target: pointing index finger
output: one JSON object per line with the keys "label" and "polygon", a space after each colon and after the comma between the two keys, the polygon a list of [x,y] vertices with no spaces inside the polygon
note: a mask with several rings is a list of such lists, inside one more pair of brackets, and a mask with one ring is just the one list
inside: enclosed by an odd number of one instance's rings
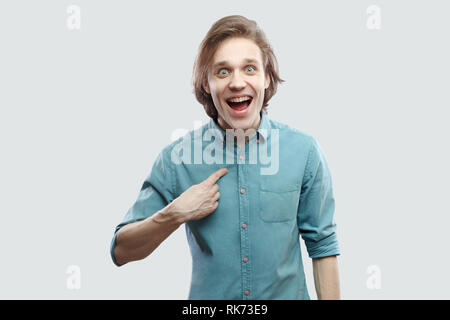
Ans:
{"label": "pointing index finger", "polygon": [[216,183],[219,179],[227,173],[228,173],[228,169],[226,168],[222,168],[218,170],[210,175],[205,181],[207,181],[212,185]]}

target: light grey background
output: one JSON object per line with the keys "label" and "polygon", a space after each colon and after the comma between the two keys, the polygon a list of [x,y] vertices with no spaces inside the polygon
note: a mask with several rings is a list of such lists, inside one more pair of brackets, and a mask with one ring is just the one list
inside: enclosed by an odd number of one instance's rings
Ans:
{"label": "light grey background", "polygon": [[[195,121],[209,121],[201,106],[195,101],[191,85],[192,66],[199,44],[209,28],[218,19],[229,14],[241,14],[257,21],[271,41],[278,59],[282,78],[286,80],[270,103],[268,116],[314,136],[324,148],[332,174],[336,201],[335,219],[342,253],[339,260],[343,299],[448,299],[450,261],[447,236],[449,223],[448,182],[450,178],[448,138],[449,78],[449,1],[80,1],[56,1],[1,1],[0,6],[0,134],[1,143],[0,190],[1,229],[0,234],[0,298],[26,298],[95,299],[100,298],[187,299],[190,281],[191,259],[183,225],[147,259],[118,268],[110,261],[109,248],[114,229],[133,202],[159,151],[170,142],[171,133],[178,128],[192,129]],[[66,23],[68,6],[73,4],[81,8],[81,30],[68,30]],[[381,30],[369,30],[366,25],[369,5],[377,5],[381,10]],[[81,271],[81,289],[67,289],[68,265],[78,265]],[[367,267],[377,265],[381,271],[381,289],[369,290]],[[316,298],[310,259],[303,254],[310,296]]]}

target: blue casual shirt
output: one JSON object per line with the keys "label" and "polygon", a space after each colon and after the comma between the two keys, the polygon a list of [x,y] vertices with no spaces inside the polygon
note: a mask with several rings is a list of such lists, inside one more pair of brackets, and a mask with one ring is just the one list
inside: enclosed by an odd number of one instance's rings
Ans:
{"label": "blue casual shirt", "polygon": [[258,130],[251,136],[242,149],[234,143],[234,138],[225,131],[213,120],[170,144],[160,152],[148,176],[143,184],[137,199],[115,231],[111,244],[111,253],[114,263],[118,265],[113,255],[117,233],[124,225],[147,218],[166,206],[192,185],[200,183],[220,168],[227,167],[229,172],[218,180],[220,196],[218,208],[205,218],[186,222],[185,229],[192,258],[192,272],[189,299],[310,299],[306,284],[300,245],[300,234],[304,241],[310,258],[340,255],[334,218],[335,204],[330,173],[324,153],[318,142],[311,136],[289,126],[270,119],[262,111]]}

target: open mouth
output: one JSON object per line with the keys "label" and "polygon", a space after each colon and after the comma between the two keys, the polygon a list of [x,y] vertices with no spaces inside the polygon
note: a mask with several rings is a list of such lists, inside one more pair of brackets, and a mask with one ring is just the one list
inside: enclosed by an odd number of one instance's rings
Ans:
{"label": "open mouth", "polygon": [[244,97],[234,98],[226,100],[227,103],[229,107],[238,112],[247,109],[250,104],[252,100],[252,97],[248,96],[246,96]]}

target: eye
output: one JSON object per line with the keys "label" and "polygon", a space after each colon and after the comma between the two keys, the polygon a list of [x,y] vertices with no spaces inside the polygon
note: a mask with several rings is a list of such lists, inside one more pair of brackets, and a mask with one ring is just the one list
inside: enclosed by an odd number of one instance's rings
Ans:
{"label": "eye", "polygon": [[224,68],[223,68],[219,70],[218,73],[220,75],[227,75],[228,74],[228,70]]}
{"label": "eye", "polygon": [[247,66],[246,69],[247,72],[254,72],[255,70],[256,69],[252,66]]}

